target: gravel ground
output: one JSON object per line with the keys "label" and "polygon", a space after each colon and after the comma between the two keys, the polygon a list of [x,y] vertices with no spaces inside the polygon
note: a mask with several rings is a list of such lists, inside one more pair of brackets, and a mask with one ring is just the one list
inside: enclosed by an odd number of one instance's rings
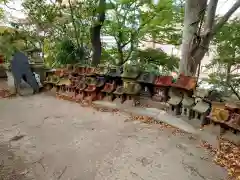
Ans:
{"label": "gravel ground", "polygon": [[[203,149],[199,147],[199,141],[187,134],[174,134],[172,128],[161,128],[156,124],[147,124],[137,121],[125,121],[129,118],[127,114],[116,112],[103,112],[97,111],[90,107],[82,107],[78,104],[58,99],[43,94],[27,97],[20,97],[12,99],[0,99],[0,151],[1,155],[0,160],[0,180],[28,179],[43,180],[132,180],[224,180],[227,175],[226,171],[212,162],[212,157]],[[11,177],[5,176],[12,173]]]}

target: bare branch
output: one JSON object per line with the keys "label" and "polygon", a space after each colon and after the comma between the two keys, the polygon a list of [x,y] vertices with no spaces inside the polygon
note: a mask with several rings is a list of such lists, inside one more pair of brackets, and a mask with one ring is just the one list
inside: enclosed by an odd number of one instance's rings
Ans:
{"label": "bare branch", "polygon": [[213,34],[215,34],[228,20],[231,16],[240,6],[240,0],[237,0],[229,10],[219,21],[214,27],[212,33]]}
{"label": "bare branch", "polygon": [[129,53],[124,61],[124,62],[128,61],[131,56],[131,55],[133,51],[132,48],[129,52]]}
{"label": "bare branch", "polygon": [[119,41],[116,36],[113,36],[117,44],[119,44]]}
{"label": "bare branch", "polygon": [[131,42],[133,40],[131,38],[133,37],[133,33],[131,33],[130,38],[129,40],[121,45],[121,48],[123,48]]}
{"label": "bare branch", "polygon": [[240,65],[238,65],[233,69],[231,70],[231,74],[232,73],[237,70],[240,69]]}
{"label": "bare branch", "polygon": [[9,6],[5,0],[4,3],[4,4],[8,9],[16,11],[21,11],[23,10],[16,9],[12,7]]}
{"label": "bare branch", "polygon": [[[159,44],[164,45],[168,45],[173,42],[166,40],[168,39],[156,40],[150,39],[150,40],[145,38],[140,41],[146,42]],[[182,44],[178,43],[173,45],[177,45],[177,46]]]}
{"label": "bare branch", "polygon": [[80,46],[78,32],[79,34],[76,24],[74,14],[73,8],[70,0],[68,0],[69,7],[70,9],[72,22],[74,29],[75,36],[77,43],[78,49],[80,49]]}
{"label": "bare branch", "polygon": [[132,40],[131,43],[129,54],[127,56],[125,60],[125,62],[128,61],[131,56],[134,49],[133,40],[135,38],[131,37],[130,39]]}
{"label": "bare branch", "polygon": [[215,17],[218,1],[219,0],[210,0],[209,4],[208,4],[206,16],[205,29],[206,32],[211,32],[212,29],[214,24]]}
{"label": "bare branch", "polygon": [[141,29],[146,25],[153,19],[157,16],[155,15],[154,15],[152,16],[146,21],[141,24],[136,31],[132,32],[131,31],[131,35],[129,40],[123,44],[122,45],[121,47],[123,48],[133,40],[131,39],[132,37],[136,37]]}
{"label": "bare branch", "polygon": [[236,95],[239,100],[240,100],[240,94],[238,94],[238,93],[233,86],[229,83],[226,84],[231,88],[232,92]]}

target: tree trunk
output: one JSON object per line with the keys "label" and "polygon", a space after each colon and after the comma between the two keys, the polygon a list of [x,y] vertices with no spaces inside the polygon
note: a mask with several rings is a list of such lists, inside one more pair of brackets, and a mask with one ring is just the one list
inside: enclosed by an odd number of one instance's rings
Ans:
{"label": "tree trunk", "polygon": [[[206,8],[207,4],[207,0],[194,0],[196,1],[191,0],[187,0],[185,4],[185,9],[184,24],[182,40],[181,54],[180,69],[179,68],[180,73],[182,73],[186,75],[195,75],[198,66],[199,65],[195,62],[200,59],[195,59],[191,56],[192,50],[194,47],[198,45],[196,40],[196,36],[198,35],[199,26],[201,19],[202,14]],[[201,56],[200,56],[196,58],[201,58]]]}
{"label": "tree trunk", "polygon": [[45,39],[44,37],[42,44],[42,57],[44,63],[45,61]]}
{"label": "tree trunk", "polygon": [[156,45],[155,41],[156,43],[156,34],[154,32],[152,35],[152,40],[153,40],[152,44],[152,48],[155,49]]}
{"label": "tree trunk", "polygon": [[179,72],[186,75],[195,76],[198,66],[203,58],[205,54],[208,50],[210,42],[219,29],[226,23],[231,16],[240,6],[240,0],[236,0],[236,1],[224,16],[219,20],[217,24],[215,24],[215,17],[218,0],[210,0],[208,5],[204,28],[204,32],[200,35],[201,21],[202,13],[206,10],[207,4],[207,0],[186,0],[185,6],[185,10],[184,25],[182,39],[181,55],[181,59],[179,67],[180,67]]}
{"label": "tree trunk", "polygon": [[93,66],[97,66],[100,62],[101,58],[101,54],[102,50],[101,43],[100,33],[101,31],[101,25],[97,25],[91,28],[91,40],[93,52],[92,60],[92,64]]}
{"label": "tree trunk", "polygon": [[121,29],[119,29],[118,36],[116,39],[117,47],[119,56],[119,60],[118,64],[121,65],[124,63],[124,59],[123,48],[128,44],[124,44],[123,41],[123,35]]}
{"label": "tree trunk", "polygon": [[230,64],[227,64],[226,74],[226,78],[225,91],[224,89],[225,93],[227,93],[229,89],[228,84],[230,84],[231,78],[231,70],[232,64],[228,63]]}
{"label": "tree trunk", "polygon": [[100,63],[102,50],[101,37],[100,39],[101,28],[103,24],[105,19],[106,1],[107,0],[101,0],[99,1],[98,10],[100,10],[100,11],[98,15],[98,21],[91,29],[91,40],[93,52],[92,63],[93,66],[97,66]]}
{"label": "tree trunk", "polygon": [[118,53],[119,55],[119,60],[118,64],[121,65],[124,63],[124,58],[123,49],[121,44],[117,42]]}
{"label": "tree trunk", "polygon": [[78,51],[80,48],[79,37],[79,33],[77,29],[77,27],[75,21],[73,9],[71,2],[71,0],[68,0],[68,2],[70,10],[72,22],[74,30],[75,37],[76,39]]}

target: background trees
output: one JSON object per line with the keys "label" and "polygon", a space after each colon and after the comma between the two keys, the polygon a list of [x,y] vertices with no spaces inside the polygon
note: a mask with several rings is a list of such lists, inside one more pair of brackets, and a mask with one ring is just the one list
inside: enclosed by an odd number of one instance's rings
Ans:
{"label": "background trees", "polygon": [[[80,63],[96,65],[100,63],[116,64],[120,65],[128,61],[138,61],[149,71],[153,72],[168,71],[178,71],[187,75],[195,75],[203,57],[208,50],[212,49],[215,53],[213,61],[208,66],[208,68],[221,67],[222,71],[211,72],[209,82],[217,84],[217,79],[223,80],[227,84],[238,80],[236,71],[239,63],[238,59],[239,53],[238,47],[239,33],[238,19],[232,20],[227,23],[232,14],[240,7],[240,0],[234,0],[232,6],[223,17],[218,17],[216,11],[217,6],[220,0],[198,0],[194,1],[190,0],[166,0],[154,1],[148,0],[144,1],[132,0],[112,0],[108,1],[102,0],[41,0],[37,1],[29,0],[22,0],[22,11],[25,13],[26,19],[8,19],[8,23],[15,33],[8,34],[3,32],[0,39],[1,42],[8,42],[8,48],[0,47],[2,55],[3,53],[8,60],[14,49],[18,49],[20,44],[21,49],[25,49],[35,47],[42,49],[42,55],[47,66],[54,67],[62,64],[73,63]],[[181,44],[181,58],[179,59],[169,52],[164,52],[158,44],[172,44],[179,50]],[[2,7],[14,9],[8,3],[13,0],[1,0]],[[4,10],[0,8],[0,15],[4,15]],[[225,87],[225,92],[230,90]],[[107,42],[106,37],[111,40]],[[15,42],[23,42],[18,44]]]}
{"label": "background trees", "polygon": [[208,76],[211,77],[207,80],[211,83],[214,84],[216,88],[219,88],[227,94],[232,91],[232,88],[236,89],[236,91],[240,91],[239,90],[240,75],[238,71],[240,68],[240,30],[239,32],[240,27],[240,23],[239,19],[233,19],[224,25],[216,35],[213,40],[213,43],[215,47],[215,57],[207,66],[207,68],[212,68],[213,72]]}

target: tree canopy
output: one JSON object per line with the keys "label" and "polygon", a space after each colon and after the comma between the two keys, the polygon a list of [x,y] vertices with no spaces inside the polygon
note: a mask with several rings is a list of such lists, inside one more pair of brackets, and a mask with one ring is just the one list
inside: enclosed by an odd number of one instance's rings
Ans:
{"label": "tree canopy", "polygon": [[[214,58],[208,66],[212,68],[219,65],[224,70],[214,75],[210,73],[210,79],[216,83],[213,77],[223,77],[226,84],[238,78],[236,71],[239,67],[239,19],[231,19],[232,14],[240,7],[240,0],[235,0],[235,2],[225,15],[221,16],[217,16],[216,10],[219,0],[198,0],[194,1],[190,0],[164,0],[156,1],[148,0],[144,1],[130,0],[91,0],[87,1],[77,0],[22,0],[22,10],[25,15],[25,19],[16,19],[7,18],[7,24],[11,26],[7,32],[2,27],[0,40],[3,44],[0,48],[2,54],[9,59],[16,48],[22,50],[34,47],[42,49],[43,58],[46,65],[52,67],[70,63],[79,63],[96,65],[101,63],[121,65],[128,61],[140,62],[145,68],[152,72],[164,73],[174,71],[182,72],[187,75],[196,75],[197,70],[201,65],[201,61],[204,56],[210,49],[214,51]],[[181,57],[176,56],[170,52],[166,52],[158,45],[174,45],[176,49],[181,49]],[[12,8],[9,3],[13,0],[1,0],[0,2],[5,9]],[[0,16],[5,22],[4,9],[0,9]]]}

